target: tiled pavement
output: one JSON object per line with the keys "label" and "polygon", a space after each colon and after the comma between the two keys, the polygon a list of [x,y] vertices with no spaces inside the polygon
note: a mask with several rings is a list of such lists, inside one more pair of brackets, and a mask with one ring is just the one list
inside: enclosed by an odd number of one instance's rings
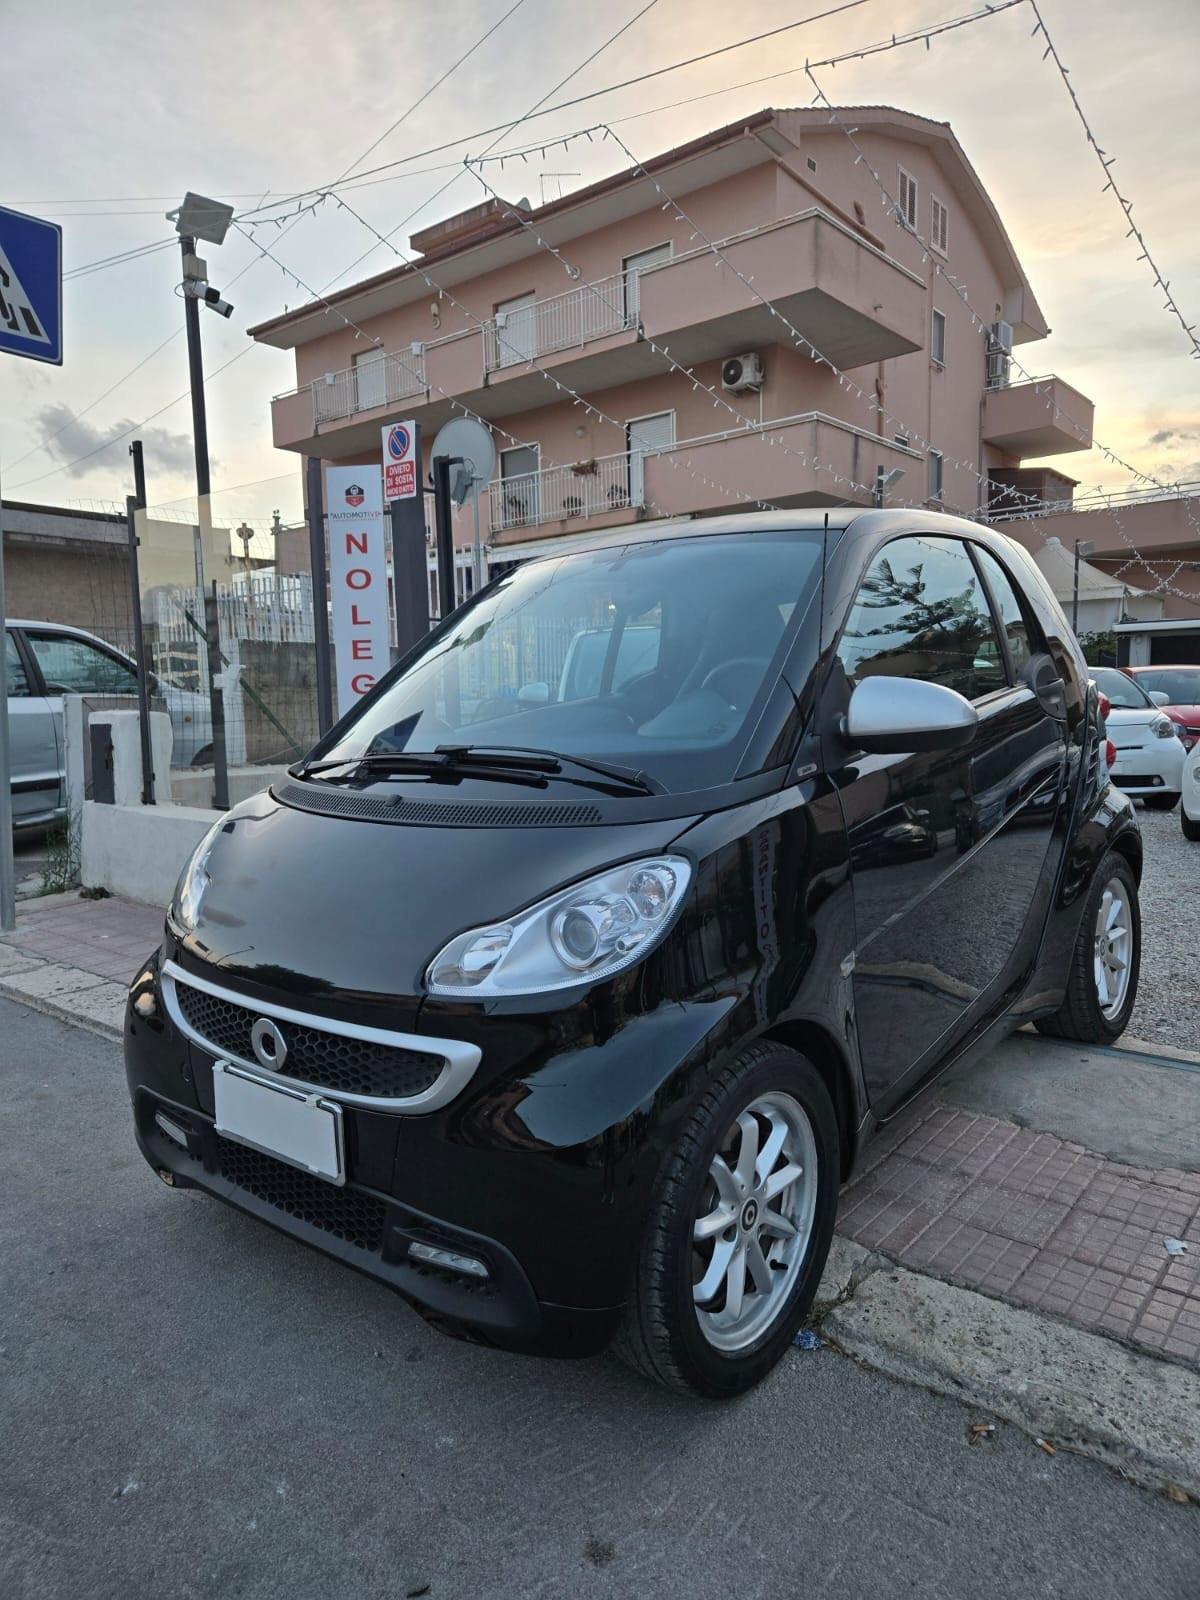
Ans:
{"label": "tiled pavement", "polygon": [[[862,1168],[842,1196],[838,1232],[905,1265],[1192,1363],[1200,1362],[1200,1172],[1127,1167],[1055,1136],[928,1100],[890,1126],[869,1147]],[[1173,1257],[1164,1240],[1177,1238],[1190,1248]]]}
{"label": "tiled pavement", "polygon": [[52,900],[21,902],[16,932],[7,936],[4,943],[47,962],[67,964],[105,979],[128,985],[139,965],[161,940],[163,911],[116,897],[92,901],[56,896]]}
{"label": "tiled pavement", "polygon": [[[858,1174],[842,1195],[838,1233],[907,1266],[1188,1362],[1200,1363],[1200,1172],[1130,1167],[1055,1136],[927,1098],[888,1127],[869,1146]],[[125,985],[161,936],[162,911],[116,898],[92,901],[58,897],[20,905],[17,931],[0,939],[0,990],[114,1032],[119,1028]],[[1172,1257],[1163,1244],[1167,1237],[1184,1241],[1189,1251]]]}

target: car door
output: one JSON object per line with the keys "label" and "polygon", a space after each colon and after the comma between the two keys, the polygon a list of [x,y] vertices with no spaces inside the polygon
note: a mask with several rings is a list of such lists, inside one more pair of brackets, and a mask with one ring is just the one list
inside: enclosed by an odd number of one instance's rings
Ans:
{"label": "car door", "polygon": [[[24,631],[25,643],[41,675],[60,748],[63,743],[63,695],[67,693],[108,697],[137,695],[137,676],[133,665],[95,639],[81,633],[26,627]],[[130,706],[136,705],[136,699],[130,699]]]}
{"label": "car door", "polygon": [[953,688],[974,704],[980,723],[967,747],[928,753],[873,755],[853,750],[833,776],[839,789],[848,836],[856,921],[853,985],[860,1050],[872,1104],[884,1112],[910,1092],[955,1040],[988,1011],[1032,958],[1044,919],[1053,830],[1065,769],[1065,722],[1048,711],[1032,685],[1043,660],[1031,615],[1003,566],[987,551],[955,538],[922,535],[898,538],[879,550],[859,584],[838,642],[831,689],[844,697],[868,675],[926,679]]}
{"label": "car door", "polygon": [[63,764],[61,743],[49,701],[35,691],[14,634],[6,630],[5,639],[11,770],[11,789],[14,824],[21,825],[52,818],[62,805]]}

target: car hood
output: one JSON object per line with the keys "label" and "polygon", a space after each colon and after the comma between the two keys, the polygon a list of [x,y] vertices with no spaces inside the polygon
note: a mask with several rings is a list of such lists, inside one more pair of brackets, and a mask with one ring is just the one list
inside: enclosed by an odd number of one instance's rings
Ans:
{"label": "car hood", "polygon": [[1164,705],[1160,708],[1163,712],[1178,718],[1191,728],[1200,727],[1200,704],[1192,703],[1170,703]]}
{"label": "car hood", "polygon": [[1126,709],[1114,708],[1109,711],[1106,720],[1110,735],[1115,731],[1132,732],[1141,729],[1146,729],[1163,714],[1158,707],[1142,709],[1138,708]]}
{"label": "car hood", "polygon": [[[619,861],[661,852],[696,819],[691,817],[599,825],[505,825],[505,813],[519,818],[530,791],[511,789],[501,800],[490,783],[487,794],[498,821],[490,826],[436,826],[392,823],[303,812],[264,793],[232,810],[206,861],[209,881],[196,927],[183,944],[190,965],[200,961],[219,967],[222,975],[283,993],[350,1001],[420,996],[425,966],[453,935],[470,927],[503,920],[554,890]],[[587,797],[587,790],[564,787],[553,795],[557,810]]]}

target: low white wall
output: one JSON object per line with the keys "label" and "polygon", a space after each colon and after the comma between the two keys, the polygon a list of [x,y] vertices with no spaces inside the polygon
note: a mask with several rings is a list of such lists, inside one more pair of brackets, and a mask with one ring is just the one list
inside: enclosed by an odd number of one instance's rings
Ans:
{"label": "low white wall", "polygon": [[[171,774],[172,798],[182,805],[211,807],[213,799],[213,771],[209,769],[177,769]],[[234,806],[254,794],[261,792],[286,775],[286,767],[250,766],[230,769],[228,773],[230,806]]]}
{"label": "low white wall", "polygon": [[86,800],[82,807],[80,872],[84,886],[101,886],[121,896],[166,908],[186,858],[221,812],[172,804],[159,806],[109,805]]}

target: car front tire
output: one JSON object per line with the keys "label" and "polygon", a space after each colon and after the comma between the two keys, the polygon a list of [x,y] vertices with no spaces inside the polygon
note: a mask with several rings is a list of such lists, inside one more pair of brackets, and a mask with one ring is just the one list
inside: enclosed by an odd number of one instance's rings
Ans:
{"label": "car front tire", "polygon": [[1180,800],[1180,794],[1176,792],[1145,795],[1142,798],[1147,809],[1166,811],[1173,810]]}
{"label": "car front tire", "polygon": [[1200,821],[1193,821],[1182,808],[1180,814],[1182,831],[1185,838],[1194,842],[1200,842]]}
{"label": "car front tire", "polygon": [[826,1085],[813,1064],[793,1049],[766,1041],[748,1048],[700,1093],[659,1173],[627,1309],[613,1352],[645,1377],[675,1390],[715,1399],[733,1398],[757,1384],[781,1360],[813,1300],[832,1240],[840,1175],[840,1142],[836,1116]]}
{"label": "car front tire", "polygon": [[1058,1011],[1053,1016],[1037,1019],[1035,1025],[1042,1034],[1096,1044],[1112,1043],[1124,1032],[1136,1001],[1140,968],[1141,922],[1136,878],[1130,863],[1116,851],[1109,851],[1100,862],[1089,891],[1067,977],[1066,993]]}

